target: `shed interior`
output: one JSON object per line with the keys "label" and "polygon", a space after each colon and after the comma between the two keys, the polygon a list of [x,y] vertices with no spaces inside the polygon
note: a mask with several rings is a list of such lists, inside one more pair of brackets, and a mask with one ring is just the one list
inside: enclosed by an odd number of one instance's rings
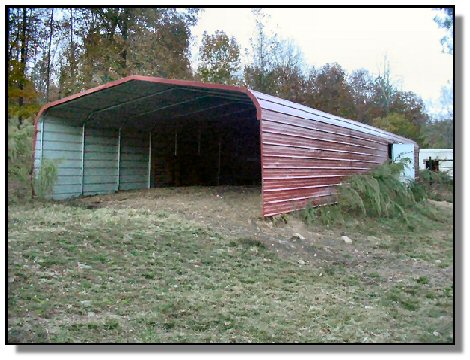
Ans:
{"label": "shed interior", "polygon": [[233,117],[228,113],[222,117],[203,116],[199,118],[177,119],[179,120],[170,119],[158,122],[157,130],[152,132],[152,170],[151,177],[153,181],[152,186],[227,185],[252,185],[259,184],[261,180],[260,167],[259,123],[255,116]]}
{"label": "shed interior", "polygon": [[133,80],[86,94],[48,108],[40,119],[35,148],[35,168],[39,169],[44,158],[57,160],[58,178],[53,192],[55,198],[63,198],[75,195],[88,195],[123,190],[165,186],[209,185],[253,185],[261,183],[260,144],[260,124],[257,118],[255,105],[246,93],[228,90]]}

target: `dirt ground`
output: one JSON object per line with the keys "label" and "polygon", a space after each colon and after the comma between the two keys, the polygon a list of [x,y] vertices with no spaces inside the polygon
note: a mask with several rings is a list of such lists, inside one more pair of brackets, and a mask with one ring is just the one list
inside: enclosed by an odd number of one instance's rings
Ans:
{"label": "dirt ground", "polygon": [[[120,192],[115,194],[86,197],[78,200],[79,204],[88,208],[145,209],[175,213],[187,220],[194,222],[233,240],[246,238],[259,241],[276,251],[280,256],[289,259],[297,259],[299,264],[325,269],[332,265],[340,265],[364,272],[374,271],[390,282],[401,281],[406,278],[417,278],[424,275],[432,284],[453,283],[453,266],[445,260],[434,262],[424,261],[423,256],[409,251],[407,256],[402,256],[398,261],[397,256],[401,242],[406,241],[407,235],[388,233],[374,224],[370,229],[370,233],[358,232],[363,227],[356,222],[343,227],[308,226],[295,215],[290,215],[280,218],[262,218],[261,213],[261,196],[259,187],[234,186],[200,187],[157,188],[135,191]],[[432,205],[446,212],[451,212],[453,203],[429,200]],[[432,233],[434,240],[440,241],[449,236],[449,229],[444,227]],[[345,243],[341,236],[347,236],[352,240],[352,244]],[[416,234],[410,234],[408,241],[413,241]]]}
{"label": "dirt ground", "polygon": [[320,242],[326,245],[330,243],[322,234],[313,232],[307,228],[303,222],[290,216],[288,223],[279,219],[264,219],[261,215],[261,196],[259,187],[233,186],[219,186],[217,187],[192,187],[158,188],[147,190],[122,192],[115,194],[88,197],[77,200],[81,205],[92,208],[108,207],[113,208],[137,208],[157,211],[162,210],[178,214],[187,220],[193,221],[221,234],[225,237],[234,239],[247,238],[259,240],[269,247],[273,247],[279,251],[291,253],[293,249],[302,250],[301,239],[293,238],[293,234],[298,233],[305,237],[306,242]]}

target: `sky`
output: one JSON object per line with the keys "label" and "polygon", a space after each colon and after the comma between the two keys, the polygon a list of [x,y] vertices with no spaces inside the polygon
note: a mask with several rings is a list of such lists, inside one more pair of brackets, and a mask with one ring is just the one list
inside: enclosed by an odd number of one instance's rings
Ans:
{"label": "sky", "polygon": [[[427,104],[429,112],[438,112],[439,99],[442,86],[453,79],[453,56],[443,53],[440,40],[444,33],[433,20],[436,12],[431,9],[393,8],[382,9],[364,8],[272,8],[263,10],[269,15],[267,22],[269,30],[274,31],[282,38],[292,39],[302,49],[305,63],[319,67],[327,63],[337,62],[349,72],[363,67],[376,75],[381,70],[386,56],[390,64],[392,77],[400,90],[416,92]],[[203,11],[197,26],[193,29],[194,39],[193,44],[195,57],[197,58],[197,48],[203,32],[213,33],[217,30],[223,30],[230,36],[234,36],[243,49],[250,49],[250,39],[255,32],[255,21],[250,9],[238,8],[208,8]]]}

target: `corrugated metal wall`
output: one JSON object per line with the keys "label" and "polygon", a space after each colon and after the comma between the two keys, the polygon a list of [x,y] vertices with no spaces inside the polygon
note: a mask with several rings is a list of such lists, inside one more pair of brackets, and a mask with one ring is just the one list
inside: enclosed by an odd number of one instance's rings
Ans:
{"label": "corrugated metal wall", "polygon": [[147,188],[148,182],[148,166],[149,144],[149,132],[139,132],[131,130],[123,130],[121,138],[121,152],[120,185],[119,190],[126,190]]}
{"label": "corrugated metal wall", "polygon": [[114,129],[95,129],[85,127],[84,179],[83,195],[102,194],[112,192],[117,190],[117,173],[118,131]]}
{"label": "corrugated metal wall", "polygon": [[[115,129],[100,129],[85,127],[85,134],[83,168],[83,195],[103,194],[121,190],[146,188],[148,184],[148,153],[149,138],[148,133],[123,130],[121,136],[121,146],[119,155],[119,131]],[[36,177],[38,176],[41,163],[44,159],[52,160],[57,165],[58,177],[53,189],[53,198],[58,200],[82,195],[82,127],[71,126],[61,119],[43,116],[39,125],[36,139],[34,164]],[[120,155],[120,166],[118,170],[118,159]]]}
{"label": "corrugated metal wall", "polygon": [[58,173],[57,180],[53,189],[53,199],[63,199],[81,194],[81,170],[82,136],[82,128],[69,126],[59,119],[50,117],[42,117],[36,138],[35,155],[35,175],[38,176],[41,164],[44,159],[52,160],[56,165]]}
{"label": "corrugated metal wall", "polygon": [[388,157],[388,143],[383,139],[370,135],[365,136],[360,132],[336,126],[299,118],[292,119],[291,116],[263,109],[261,124],[262,139],[263,193],[263,215],[267,216],[287,212],[305,207],[308,200],[317,205],[330,201],[335,188],[341,181],[344,176],[356,173],[365,172],[371,168],[386,161]]}

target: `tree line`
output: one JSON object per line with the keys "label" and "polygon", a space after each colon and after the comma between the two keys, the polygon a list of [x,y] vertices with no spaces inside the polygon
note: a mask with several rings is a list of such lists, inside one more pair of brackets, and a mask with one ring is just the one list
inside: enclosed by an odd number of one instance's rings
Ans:
{"label": "tree line", "polygon": [[[308,67],[303,60],[301,51],[294,42],[267,31],[266,26],[269,19],[261,9],[252,9],[256,22],[256,30],[252,37],[250,50],[242,49],[235,39],[221,30],[211,34],[204,32],[198,48],[197,64],[193,64],[191,50],[192,33],[202,9],[146,8],[8,8],[8,116],[20,125],[32,118],[42,104],[128,75],[135,74],[238,85],[297,102],[330,113],[376,126],[415,140],[422,146],[445,145],[452,148],[450,136],[443,140],[442,129],[435,130],[421,98],[413,92],[400,90],[393,80],[390,65],[385,60],[380,74],[374,75],[364,68],[348,73],[337,62],[320,67]],[[243,50],[248,54],[247,61],[241,62]],[[440,126],[448,126],[446,122],[440,122]]]}

